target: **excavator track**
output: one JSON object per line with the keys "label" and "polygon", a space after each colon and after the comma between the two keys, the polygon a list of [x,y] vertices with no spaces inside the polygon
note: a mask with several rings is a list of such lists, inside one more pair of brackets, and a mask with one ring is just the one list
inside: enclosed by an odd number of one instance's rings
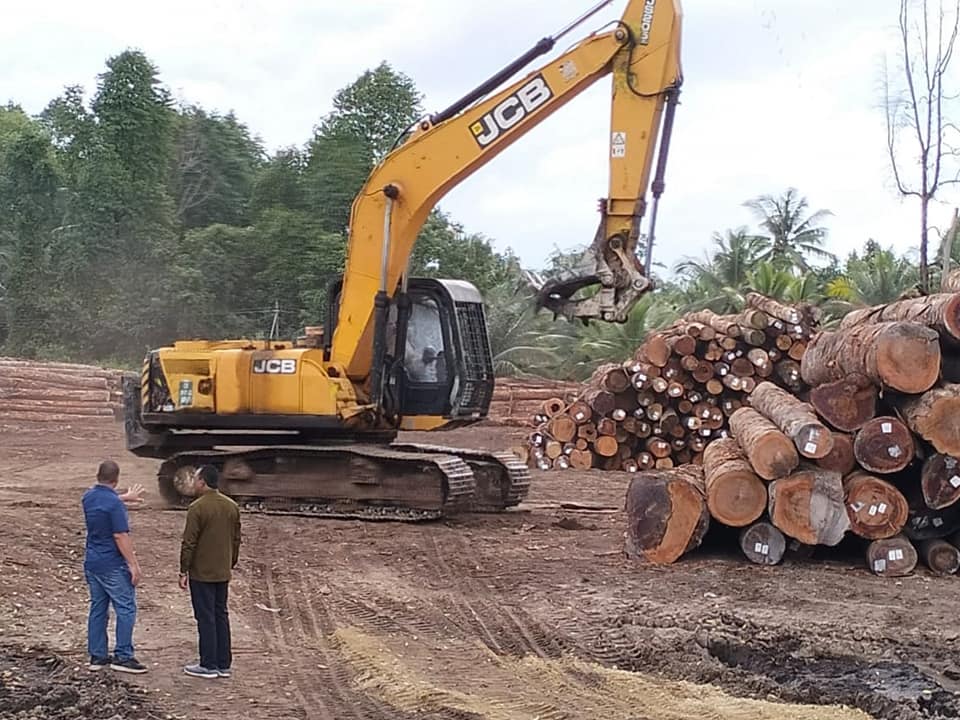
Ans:
{"label": "excavator track", "polygon": [[189,486],[193,471],[202,464],[212,464],[221,471],[221,490],[236,501],[245,512],[372,520],[422,521],[475,509],[477,482],[471,465],[455,455],[420,448],[349,444],[322,446],[284,446],[235,451],[208,450],[180,453],[163,462],[158,472],[159,492],[173,508],[185,508],[193,499]]}
{"label": "excavator track", "polygon": [[246,512],[364,519],[427,520],[459,512],[501,512],[520,503],[528,493],[530,482],[529,469],[510,452],[489,452],[427,444],[399,443],[388,446],[371,445],[287,446],[240,451],[209,450],[179,453],[162,464],[158,476],[161,494],[173,507],[185,507],[193,498],[178,491],[184,477],[201,464],[210,463],[221,469],[223,491],[238,501]]}
{"label": "excavator track", "polygon": [[472,508],[475,512],[501,512],[510,507],[516,506],[526,498],[530,485],[530,475],[528,467],[511,452],[493,452],[428,444],[412,443],[392,443],[391,448],[407,451],[453,455],[462,459],[470,466],[476,479],[476,492]]}

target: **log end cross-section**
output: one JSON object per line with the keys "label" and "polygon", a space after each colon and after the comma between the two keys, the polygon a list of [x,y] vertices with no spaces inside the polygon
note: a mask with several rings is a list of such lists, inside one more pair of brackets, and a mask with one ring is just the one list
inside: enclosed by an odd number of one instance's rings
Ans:
{"label": "log end cross-section", "polygon": [[697,466],[687,466],[671,470],[653,470],[636,473],[630,482],[626,498],[627,531],[625,549],[628,556],[655,564],[668,564],[674,562],[685,553],[699,546],[709,527],[709,514],[704,496],[702,469]]}

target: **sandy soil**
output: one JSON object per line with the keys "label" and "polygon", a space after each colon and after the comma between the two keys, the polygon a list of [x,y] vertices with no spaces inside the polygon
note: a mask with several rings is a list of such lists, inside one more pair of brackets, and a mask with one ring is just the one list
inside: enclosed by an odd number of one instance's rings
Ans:
{"label": "sandy soil", "polygon": [[[792,560],[775,569],[750,565],[720,542],[665,569],[636,565],[622,556],[622,500],[628,476],[574,472],[536,474],[528,503],[505,515],[473,515],[420,525],[245,515],[241,563],[230,589],[236,676],[209,682],[183,676],[180,666],[196,657],[195,630],[188,597],[176,587],[178,541],[184,514],[163,509],[153,487],[156,464],[125,453],[121,425],[105,422],[54,432],[41,426],[0,428],[0,717],[206,718],[367,718],[684,720],[695,719],[960,718],[960,627],[955,619],[960,579],[934,577],[924,570],[895,581],[869,575],[855,549],[828,560]],[[135,642],[149,674],[122,678],[83,670],[87,595],[82,573],[84,532],[79,500],[101,458],[120,460],[124,483],[140,482],[149,488],[147,506],[132,513],[135,541],[145,570]],[[482,427],[445,435],[442,443],[504,449],[514,440],[503,429]],[[609,507],[604,511],[565,510],[565,501]],[[93,715],[85,703],[93,696],[105,697],[105,709]]]}

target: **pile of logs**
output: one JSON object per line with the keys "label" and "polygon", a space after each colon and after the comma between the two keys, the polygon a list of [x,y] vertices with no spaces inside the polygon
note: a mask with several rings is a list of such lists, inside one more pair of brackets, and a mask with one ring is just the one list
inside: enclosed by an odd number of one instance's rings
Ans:
{"label": "pile of logs", "polygon": [[531,434],[527,448],[518,450],[532,467],[619,470],[631,472],[702,462],[704,450],[712,439],[730,436],[730,419],[760,382],[770,381],[797,393],[803,389],[800,360],[818,324],[813,307],[789,307],[753,292],[747,298],[749,309],[737,316],[720,316],[707,310],[687,315],[662,331],[649,336],[631,358],[619,364],[600,365],[572,404],[559,397],[544,400],[534,418],[537,430]]}
{"label": "pile of logs", "polygon": [[19,423],[74,423],[95,418],[117,418],[122,408],[121,372],[92,366],[50,362],[41,362],[10,358],[0,358],[0,424]]}
{"label": "pile of logs", "polygon": [[494,390],[486,421],[494,424],[514,426],[529,426],[531,417],[541,414],[545,405],[553,407],[558,403],[563,404],[573,399],[580,388],[579,383],[558,381],[538,378],[519,378],[497,377]]}
{"label": "pile of logs", "polygon": [[[811,554],[815,548],[847,547],[862,553],[871,572],[886,577],[911,573],[920,561],[936,574],[956,573],[960,562],[960,293],[941,293],[850,312],[833,330],[820,330],[814,312],[750,295],[745,314],[719,317],[705,312],[689,316],[644,343],[632,360],[617,368],[606,366],[595,375],[574,402],[555,409],[529,441],[530,464],[540,468],[587,467],[634,472],[626,497],[628,555],[656,563],[670,563],[702,544],[710,528],[731,529],[747,559],[766,566],[779,563],[787,553]],[[743,330],[753,327],[751,311],[765,315],[764,337],[746,338]],[[714,356],[728,343],[731,355]]]}

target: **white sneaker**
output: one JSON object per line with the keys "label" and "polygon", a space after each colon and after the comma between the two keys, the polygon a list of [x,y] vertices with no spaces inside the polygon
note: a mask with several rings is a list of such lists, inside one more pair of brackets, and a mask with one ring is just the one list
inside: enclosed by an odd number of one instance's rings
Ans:
{"label": "white sneaker", "polygon": [[214,679],[218,677],[218,672],[215,670],[208,669],[197,663],[196,664],[188,665],[183,668],[185,674],[195,677]]}

